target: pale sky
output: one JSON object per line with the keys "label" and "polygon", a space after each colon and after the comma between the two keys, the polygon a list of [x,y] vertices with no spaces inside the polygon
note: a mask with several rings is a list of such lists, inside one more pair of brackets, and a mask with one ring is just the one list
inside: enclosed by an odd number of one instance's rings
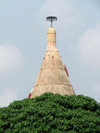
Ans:
{"label": "pale sky", "polygon": [[69,74],[69,78],[77,95],[80,94],[91,97],[100,102],[100,0],[39,0],[0,0],[0,107],[10,105],[8,104],[14,100],[17,100],[27,98],[29,93],[30,93],[33,86],[37,77],[46,49],[47,45],[47,30],[50,26],[50,23],[45,20],[48,15],[57,16],[58,19],[57,22],[54,22],[54,27],[56,28],[57,36],[57,47],[62,58],[63,62],[66,66],[68,70]]}

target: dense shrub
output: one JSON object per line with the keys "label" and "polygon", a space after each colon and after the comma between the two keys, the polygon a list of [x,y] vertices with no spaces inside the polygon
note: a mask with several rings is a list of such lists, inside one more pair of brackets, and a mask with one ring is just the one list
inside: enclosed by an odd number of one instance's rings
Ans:
{"label": "dense shrub", "polygon": [[75,96],[77,95],[69,96],[66,95],[62,96],[58,94],[46,93],[38,97],[31,99],[25,99],[21,101],[15,101],[12,103],[7,107],[0,108],[0,133],[67,133],[99,133],[100,131],[100,104],[95,101],[95,100],[85,96],[81,95]]}

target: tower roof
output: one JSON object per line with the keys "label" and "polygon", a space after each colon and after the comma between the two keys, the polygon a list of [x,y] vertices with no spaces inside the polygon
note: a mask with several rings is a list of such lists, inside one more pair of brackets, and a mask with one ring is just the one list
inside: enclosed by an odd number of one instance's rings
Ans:
{"label": "tower roof", "polygon": [[69,95],[73,95],[74,93],[74,92],[73,88],[69,80],[68,75],[67,68],[66,70],[64,63],[63,65],[62,60],[57,49],[56,44],[56,29],[52,27],[50,27],[47,32],[47,38],[48,42],[47,49],[44,56],[41,68],[40,69],[39,73],[37,77],[37,79],[31,93],[31,97],[33,97],[41,95],[43,93],[47,92],[51,92],[55,94],[58,93],[62,95],[66,94]]}

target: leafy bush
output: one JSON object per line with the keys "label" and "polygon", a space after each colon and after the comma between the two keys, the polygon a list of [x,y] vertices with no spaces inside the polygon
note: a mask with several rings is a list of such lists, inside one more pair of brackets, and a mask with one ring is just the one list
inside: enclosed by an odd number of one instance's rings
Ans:
{"label": "leafy bush", "polygon": [[15,101],[12,103],[7,107],[0,108],[0,133],[67,133],[99,133],[100,131],[100,104],[95,101],[95,100],[85,96],[81,95],[75,96],[77,95],[69,96],[66,95],[62,96],[58,94],[46,93],[38,97],[31,99],[25,99],[21,101]]}

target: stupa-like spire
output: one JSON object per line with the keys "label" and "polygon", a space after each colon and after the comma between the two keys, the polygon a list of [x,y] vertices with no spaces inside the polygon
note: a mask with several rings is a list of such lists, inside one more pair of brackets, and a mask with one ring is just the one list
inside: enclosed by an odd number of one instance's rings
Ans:
{"label": "stupa-like spire", "polygon": [[[40,71],[37,77],[37,79],[31,93],[30,93],[29,97],[32,98],[36,96],[40,96],[42,94],[46,92],[50,92],[55,94],[57,93],[63,95],[67,94],[68,95],[73,95],[74,93],[74,91],[68,77],[68,74],[67,69],[64,64],[63,64],[60,56],[56,46],[56,32],[55,28],[52,27],[52,24],[51,27],[48,29],[47,34],[47,38],[48,42],[47,49],[45,55],[43,59],[42,65],[40,69]],[[53,20],[51,16],[52,21],[53,23]],[[50,17],[49,18],[50,20]]]}

